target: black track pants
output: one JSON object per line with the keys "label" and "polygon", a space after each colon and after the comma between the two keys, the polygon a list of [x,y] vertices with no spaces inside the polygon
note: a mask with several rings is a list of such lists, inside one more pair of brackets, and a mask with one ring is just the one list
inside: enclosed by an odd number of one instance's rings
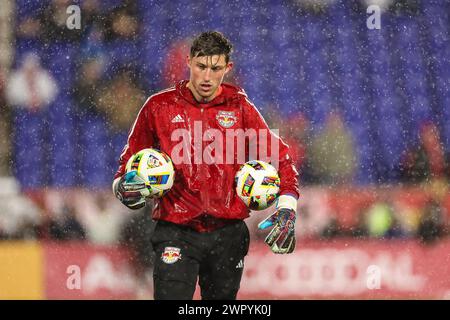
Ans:
{"label": "black track pants", "polygon": [[219,299],[232,300],[236,298],[243,272],[244,258],[248,251],[249,245],[249,231],[244,221],[239,221],[209,233],[200,233],[192,229],[167,222],[158,221],[152,239],[153,246],[156,256],[154,271],[154,299],[162,299],[181,300],[192,299],[198,278],[201,291],[202,299]]}

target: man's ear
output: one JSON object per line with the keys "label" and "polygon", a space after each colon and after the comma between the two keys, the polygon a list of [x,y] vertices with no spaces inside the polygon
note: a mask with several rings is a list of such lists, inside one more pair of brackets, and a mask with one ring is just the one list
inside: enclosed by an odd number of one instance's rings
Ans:
{"label": "man's ear", "polygon": [[225,74],[226,74],[232,70],[234,66],[234,63],[232,62],[228,62],[225,72]]}
{"label": "man's ear", "polygon": [[189,55],[187,55],[186,58],[186,64],[189,68],[190,66],[191,60]]}

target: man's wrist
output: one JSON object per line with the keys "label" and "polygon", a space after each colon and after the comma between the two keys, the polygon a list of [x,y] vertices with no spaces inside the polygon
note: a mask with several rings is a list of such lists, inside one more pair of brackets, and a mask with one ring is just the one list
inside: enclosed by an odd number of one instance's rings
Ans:
{"label": "man's wrist", "polygon": [[280,196],[279,196],[277,200],[276,207],[277,211],[279,209],[289,209],[294,211],[295,213],[297,210],[297,198],[292,195],[288,194],[284,194]]}

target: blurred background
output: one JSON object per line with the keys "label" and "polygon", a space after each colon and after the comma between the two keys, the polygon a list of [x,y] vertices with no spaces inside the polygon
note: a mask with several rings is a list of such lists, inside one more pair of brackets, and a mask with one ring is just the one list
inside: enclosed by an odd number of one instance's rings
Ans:
{"label": "blurred background", "polygon": [[[151,205],[135,213],[120,204],[111,193],[111,183],[128,131],[147,96],[189,76],[185,60],[193,36],[205,30],[219,30],[233,41],[235,68],[226,81],[242,86],[269,123],[291,146],[299,173],[302,190],[297,228],[297,249],[293,255],[274,256],[262,242],[266,234],[255,230],[257,223],[272,211],[254,212],[248,220],[252,241],[238,298],[245,299],[390,299],[450,299],[449,183],[450,173],[450,2],[446,0],[321,0],[201,1],[51,0],[1,0],[0,11],[0,299],[152,299]],[[367,9],[374,4],[381,10],[379,28],[369,28],[376,12]],[[76,23],[77,7],[81,17],[79,28],[68,28]]]}

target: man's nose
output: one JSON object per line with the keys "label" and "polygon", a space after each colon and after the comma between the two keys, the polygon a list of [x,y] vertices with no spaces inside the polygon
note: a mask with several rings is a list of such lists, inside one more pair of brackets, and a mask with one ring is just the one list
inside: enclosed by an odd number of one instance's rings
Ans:
{"label": "man's nose", "polygon": [[206,68],[204,75],[204,81],[208,81],[210,80],[210,76],[211,70],[210,68]]}

